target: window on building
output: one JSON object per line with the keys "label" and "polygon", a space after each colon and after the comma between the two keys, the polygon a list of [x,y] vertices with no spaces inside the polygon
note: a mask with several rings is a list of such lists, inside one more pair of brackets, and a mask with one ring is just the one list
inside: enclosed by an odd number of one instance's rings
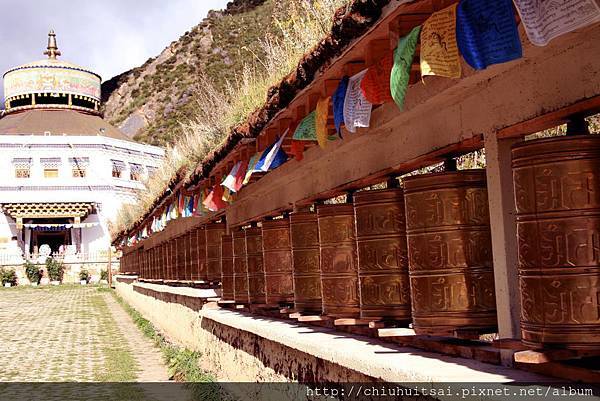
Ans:
{"label": "window on building", "polygon": [[125,164],[123,161],[115,160],[111,160],[112,164],[112,177],[117,178],[122,178],[122,173],[125,168]]}
{"label": "window on building", "polygon": [[142,165],[134,163],[130,163],[130,180],[135,181],[140,181],[142,177],[143,169],[142,170]]}
{"label": "window on building", "polygon": [[44,171],[44,178],[57,178],[59,175],[59,170],[54,168],[45,168]]}
{"label": "window on building", "polygon": [[12,161],[14,168],[16,178],[31,178],[31,168],[32,158],[14,158]]}
{"label": "window on building", "polygon": [[15,170],[15,177],[18,178],[30,178],[30,168],[28,167],[16,167]]}
{"label": "window on building", "polygon": [[84,168],[73,168],[72,173],[74,178],[82,178],[86,177],[86,169]]}

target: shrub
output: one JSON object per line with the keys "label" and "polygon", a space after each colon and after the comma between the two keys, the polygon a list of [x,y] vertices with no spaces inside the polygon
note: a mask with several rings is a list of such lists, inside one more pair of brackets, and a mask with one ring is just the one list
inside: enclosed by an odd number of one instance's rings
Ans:
{"label": "shrub", "polygon": [[14,269],[6,268],[2,268],[0,271],[0,276],[2,283],[3,287],[6,283],[10,283],[13,287],[17,285],[17,277],[16,273]]}
{"label": "shrub", "polygon": [[100,279],[103,280],[108,280],[108,270],[104,269],[102,271],[101,269],[100,275]]}
{"label": "shrub", "polygon": [[46,259],[46,266],[50,280],[53,281],[58,281],[62,282],[64,271],[64,265],[60,262],[50,257]]}
{"label": "shrub", "polygon": [[79,278],[81,280],[79,281],[84,280],[87,282],[85,283],[89,283],[91,277],[89,271],[86,269],[82,269],[79,274]]}
{"label": "shrub", "polygon": [[39,267],[29,261],[25,261],[24,267],[25,273],[31,283],[34,283],[39,284],[41,277],[41,273]]}

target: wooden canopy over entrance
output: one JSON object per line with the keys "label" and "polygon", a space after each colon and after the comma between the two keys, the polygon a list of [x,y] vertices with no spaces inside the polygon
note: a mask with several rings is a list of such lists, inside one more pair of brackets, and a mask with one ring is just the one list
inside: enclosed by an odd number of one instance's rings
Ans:
{"label": "wooden canopy over entrance", "polygon": [[91,203],[76,202],[74,203],[14,203],[2,204],[1,207],[3,211],[14,219],[33,218],[75,218],[84,219],[93,209],[95,204]]}

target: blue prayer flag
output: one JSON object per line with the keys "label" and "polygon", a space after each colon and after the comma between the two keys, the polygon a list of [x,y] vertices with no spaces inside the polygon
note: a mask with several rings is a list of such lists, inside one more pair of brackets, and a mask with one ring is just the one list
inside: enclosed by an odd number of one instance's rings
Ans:
{"label": "blue prayer flag", "polygon": [[336,90],[332,98],[333,102],[334,121],[337,133],[341,135],[341,126],[344,121],[344,104],[349,82],[349,77],[345,76],[341,81]]}
{"label": "blue prayer flag", "polygon": [[479,70],[484,69],[491,65],[511,61],[522,57],[522,49],[511,0],[460,0],[457,11],[457,40],[460,51],[466,62],[472,67]]}

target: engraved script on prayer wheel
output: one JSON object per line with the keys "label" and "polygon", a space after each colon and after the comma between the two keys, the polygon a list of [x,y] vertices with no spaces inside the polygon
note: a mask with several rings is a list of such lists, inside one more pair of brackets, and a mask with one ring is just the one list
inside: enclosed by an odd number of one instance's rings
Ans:
{"label": "engraved script on prayer wheel", "polygon": [[517,214],[518,262],[521,293],[521,326],[523,344],[534,347],[548,346],[578,349],[599,349],[600,345],[600,135],[583,135],[538,140],[520,143],[512,147],[513,172]]}
{"label": "engraved script on prayer wheel", "polygon": [[249,302],[248,287],[247,260],[246,262],[246,243],[245,232],[241,229],[233,232],[233,252],[234,274],[234,299],[236,303],[246,304]]}
{"label": "engraved script on prayer wheel", "polygon": [[458,329],[494,330],[497,325],[489,216],[485,170],[464,170],[462,171],[422,175],[405,178],[405,198],[413,322],[414,329],[419,334],[451,334]]}
{"label": "engraved script on prayer wheel", "polygon": [[176,280],[185,280],[186,255],[186,247],[185,241],[187,235],[183,234],[176,238],[177,246],[177,257]]}
{"label": "engraved script on prayer wheel", "polygon": [[189,236],[189,241],[190,259],[189,270],[187,274],[187,280],[196,281],[198,280],[197,275],[199,260],[198,235],[198,230],[199,229],[195,228],[190,231]]}
{"label": "engraved script on prayer wheel", "polygon": [[282,303],[293,303],[294,299],[293,286],[292,259],[290,233],[290,225],[288,217],[279,220],[265,221],[262,224],[263,255],[265,278],[265,287],[266,303],[270,305],[276,305]]}
{"label": "engraved script on prayer wheel", "polygon": [[231,234],[221,236],[221,272],[222,294],[222,299],[228,301],[234,300],[234,286],[233,253],[233,239]]}
{"label": "engraved script on prayer wheel", "polygon": [[221,237],[225,232],[225,223],[212,223],[206,225],[206,255],[207,275],[208,281],[215,282],[219,282],[221,279]]}
{"label": "engraved script on prayer wheel", "polygon": [[407,249],[404,198],[402,190],[394,188],[384,190],[357,192],[354,197],[360,295],[361,318],[391,318],[399,320],[410,320],[411,316],[410,297],[410,286],[408,274],[408,253]]}
{"label": "engraved script on prayer wheel", "polygon": [[322,314],[322,308],[319,238],[318,229],[317,214],[310,212],[297,212],[290,215],[290,225],[292,245],[293,269],[294,291],[294,308],[299,312]]}
{"label": "engraved script on prayer wheel", "polygon": [[246,238],[246,256],[248,276],[248,290],[250,303],[257,304],[266,304],[264,264],[263,261],[263,250],[262,231],[260,227],[252,227],[245,230]]}
{"label": "engraved script on prayer wheel", "polygon": [[334,205],[318,205],[317,210],[320,245],[320,257],[323,313],[333,317],[358,318],[360,314],[358,288],[358,276],[356,254],[356,245],[354,223],[354,209],[352,204],[338,204]]}

